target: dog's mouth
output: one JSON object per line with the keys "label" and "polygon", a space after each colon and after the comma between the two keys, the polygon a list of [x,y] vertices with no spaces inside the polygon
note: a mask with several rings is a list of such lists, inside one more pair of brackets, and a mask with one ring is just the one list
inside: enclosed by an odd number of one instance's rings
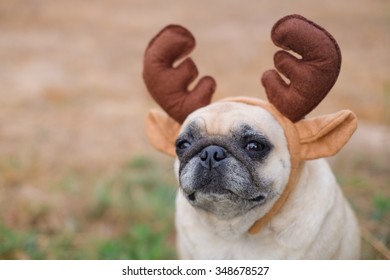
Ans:
{"label": "dog's mouth", "polygon": [[266,203],[267,199],[267,194],[259,194],[254,197],[244,197],[227,190],[217,192],[207,192],[200,190],[194,191],[196,192],[186,193],[182,190],[182,193],[185,197],[189,204],[196,208],[198,208],[214,214],[222,219],[228,219],[236,217],[244,214],[251,210],[256,208],[261,207]]}
{"label": "dog's mouth", "polygon": [[[266,195],[262,194],[260,194],[257,196],[253,198],[246,198],[234,193],[234,192],[227,190],[226,192],[232,195],[233,196],[239,197],[240,199],[250,201],[248,202],[253,202],[260,203],[266,200]],[[195,202],[197,198],[197,192],[192,192],[194,193],[187,194],[187,199],[191,202]]]}
{"label": "dog's mouth", "polygon": [[196,197],[195,199],[195,192],[190,194],[187,196],[187,197],[189,201],[195,201]]}
{"label": "dog's mouth", "polygon": [[266,196],[264,195],[260,195],[252,199],[249,199],[249,201],[257,202],[261,202],[265,200],[266,198]]}

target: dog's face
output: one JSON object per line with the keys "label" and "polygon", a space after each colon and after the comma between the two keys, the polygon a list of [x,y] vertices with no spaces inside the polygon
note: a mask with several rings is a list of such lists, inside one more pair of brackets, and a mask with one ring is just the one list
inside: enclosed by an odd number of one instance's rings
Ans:
{"label": "dog's face", "polygon": [[210,212],[223,219],[233,218],[246,213],[252,209],[272,204],[281,193],[288,180],[290,172],[290,157],[283,129],[271,113],[260,107],[234,102],[218,102],[198,110],[191,114],[183,124],[176,142],[176,149],[177,159],[175,164],[176,174],[179,181],[181,190],[189,203],[196,208]]}

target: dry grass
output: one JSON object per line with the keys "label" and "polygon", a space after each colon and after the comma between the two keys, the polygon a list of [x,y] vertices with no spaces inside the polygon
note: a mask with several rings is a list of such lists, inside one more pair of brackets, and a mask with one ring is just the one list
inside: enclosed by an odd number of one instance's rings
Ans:
{"label": "dry grass", "polygon": [[[149,39],[167,23],[179,23],[191,29],[199,41],[194,55],[201,73],[214,75],[218,83],[217,99],[227,96],[242,95],[265,97],[259,82],[261,73],[272,66],[272,57],[275,49],[268,36],[274,21],[287,14],[300,13],[326,27],[338,39],[343,55],[342,73],[332,92],[315,111],[314,115],[333,112],[343,108],[349,108],[356,112],[362,124],[352,142],[332,163],[347,195],[357,211],[362,225],[384,244],[390,245],[390,193],[389,130],[390,82],[389,78],[390,8],[388,1],[357,0],[352,4],[346,1],[327,1],[319,3],[307,0],[291,1],[214,1],[114,1],[38,0],[34,1],[2,0],[0,6],[0,242],[0,257],[5,258],[172,258],[172,198],[167,204],[166,213],[158,201],[165,195],[157,189],[168,190],[167,185],[174,185],[172,177],[161,179],[166,172],[171,174],[170,162],[150,149],[143,131],[143,121],[148,109],[157,106],[146,93],[141,77],[143,51]],[[156,182],[133,183],[132,174],[140,171],[135,167],[128,167],[127,163],[139,160],[137,153],[151,166],[149,173],[158,169],[159,179],[148,173]],[[137,255],[124,244],[153,244],[163,252],[150,255]],[[135,186],[128,192],[129,197],[138,197],[142,205],[125,207],[126,197],[120,194],[130,186]],[[150,217],[154,211],[163,211],[169,229]],[[382,258],[369,246],[365,246],[364,258]],[[148,206],[149,195],[157,201]],[[167,237],[167,243],[158,240],[159,236]],[[143,214],[151,219],[144,220]]]}

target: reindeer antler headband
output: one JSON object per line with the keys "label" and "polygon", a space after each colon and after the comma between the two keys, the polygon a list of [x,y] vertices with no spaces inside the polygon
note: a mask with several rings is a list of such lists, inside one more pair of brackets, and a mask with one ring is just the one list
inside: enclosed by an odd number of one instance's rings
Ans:
{"label": "reindeer antler headband", "polygon": [[[271,36],[273,42],[284,50],[277,52],[274,57],[274,63],[277,70],[290,80],[289,85],[284,81],[276,70],[265,71],[262,78],[262,83],[265,88],[268,99],[281,113],[293,122],[297,122],[315,108],[328,93],[336,81],[340,70],[341,60],[341,53],[335,40],[325,29],[299,15],[290,15],[279,20],[272,29]],[[178,123],[182,123],[190,113],[209,104],[216,87],[214,79],[208,76],[200,79],[194,89],[189,91],[188,86],[198,75],[197,69],[191,58],[187,58],[177,67],[173,66],[176,61],[183,58],[191,52],[195,46],[195,40],[191,33],[183,27],[175,25],[169,25],[154,37],[149,44],[145,54],[143,76],[148,90],[157,103]],[[298,58],[287,52],[289,49],[298,54],[303,58]]]}
{"label": "reindeer antler headband", "polygon": [[[274,25],[271,34],[273,42],[284,50],[276,52],[274,58],[275,70],[267,70],[262,77],[262,83],[265,88],[269,103],[261,100],[242,97],[230,98],[223,101],[239,102],[261,107],[271,113],[283,128],[287,142],[290,158],[291,170],[288,182],[283,192],[268,213],[255,222],[249,230],[250,233],[255,233],[279,211],[294,187],[298,176],[301,162],[335,154],[345,145],[357,127],[356,117],[350,110],[343,110],[336,113],[309,119],[302,119],[316,107],[328,93],[336,81],[340,70],[341,60],[341,54],[338,45],[331,35],[321,27],[299,15],[292,15],[283,18]],[[150,43],[145,53],[144,68],[144,79],[150,93],[171,118],[161,113],[154,111],[150,112],[147,119],[147,132],[150,142],[159,150],[172,156],[175,156],[175,141],[181,125],[190,113],[209,104],[216,87],[215,81],[210,77],[202,77],[192,91],[188,90],[188,86],[198,75],[197,68],[191,59],[187,58],[177,67],[173,66],[176,61],[183,58],[191,52],[195,45],[195,40],[191,33],[182,27],[174,25],[170,25],[162,30]],[[290,50],[300,55],[301,59],[288,52]],[[290,82],[286,83],[279,74],[283,74]]]}

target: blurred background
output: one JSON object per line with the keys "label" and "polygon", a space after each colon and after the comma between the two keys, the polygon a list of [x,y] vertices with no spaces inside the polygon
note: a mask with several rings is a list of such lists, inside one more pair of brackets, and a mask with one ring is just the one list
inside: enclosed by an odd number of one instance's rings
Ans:
{"label": "blurred background", "polygon": [[265,94],[259,80],[262,73],[273,66],[272,57],[277,48],[272,43],[269,36],[273,23],[287,14],[298,13],[320,24],[333,34],[339,43],[343,56],[342,70],[336,85],[312,115],[331,113],[347,108],[353,110],[359,117],[359,129],[341,153],[330,160],[342,188],[357,214],[363,230],[363,259],[384,259],[390,245],[390,50],[390,2],[385,0],[327,1],[172,1],[110,0],[88,1],[66,0],[0,0],[0,259],[175,259],[174,202],[177,184],[173,176],[172,159],[161,155],[148,144],[144,130],[144,120],[149,109],[158,107],[147,93],[141,77],[143,53],[148,41],[164,26],[171,23],[182,24],[192,31],[199,43],[192,55],[201,73],[214,76],[218,84],[214,100],[230,96],[243,95],[264,98]]}

